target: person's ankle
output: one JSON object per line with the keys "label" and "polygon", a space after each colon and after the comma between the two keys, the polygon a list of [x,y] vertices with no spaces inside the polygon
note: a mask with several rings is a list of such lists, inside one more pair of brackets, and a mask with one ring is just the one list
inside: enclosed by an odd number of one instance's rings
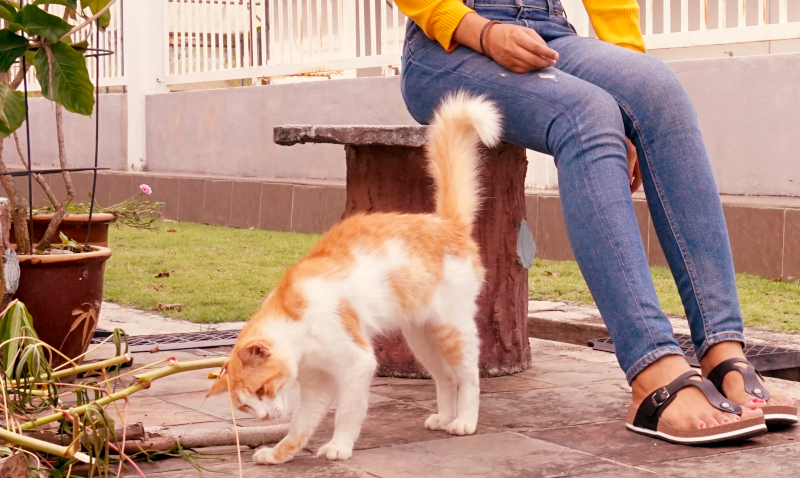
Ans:
{"label": "person's ankle", "polygon": [[702,376],[707,376],[717,365],[726,360],[737,357],[741,358],[745,358],[741,343],[737,341],[725,341],[711,346],[700,361]]}
{"label": "person's ankle", "polygon": [[683,357],[679,355],[667,355],[655,361],[637,374],[631,384],[632,392],[632,400],[634,404],[639,404],[651,393],[660,387],[666,386],[678,377],[692,368],[689,365]]}

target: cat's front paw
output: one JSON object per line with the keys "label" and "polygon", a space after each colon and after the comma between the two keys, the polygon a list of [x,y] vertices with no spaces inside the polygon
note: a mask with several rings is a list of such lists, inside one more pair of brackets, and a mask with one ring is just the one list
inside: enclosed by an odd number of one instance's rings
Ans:
{"label": "cat's front paw", "polygon": [[253,457],[254,462],[261,465],[274,465],[286,462],[292,460],[292,455],[282,455],[276,452],[276,448],[272,448],[262,447],[256,451]]}
{"label": "cat's front paw", "polygon": [[339,461],[350,459],[353,451],[352,446],[346,447],[330,442],[320,448],[317,454],[317,458],[325,458],[332,461],[341,460]]}
{"label": "cat's front paw", "polygon": [[460,419],[456,419],[448,424],[447,428],[447,432],[453,435],[469,435],[474,433],[476,429],[476,423],[470,423],[464,420]]}
{"label": "cat's front paw", "polygon": [[448,424],[452,420],[440,414],[434,414],[429,416],[425,423],[425,427],[430,430],[447,430]]}

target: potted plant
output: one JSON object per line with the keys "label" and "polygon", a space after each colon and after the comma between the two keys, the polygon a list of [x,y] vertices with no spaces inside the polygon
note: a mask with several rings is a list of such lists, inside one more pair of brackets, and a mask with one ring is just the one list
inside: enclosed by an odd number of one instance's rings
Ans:
{"label": "potted plant", "polygon": [[[94,88],[90,80],[84,56],[88,45],[88,36],[80,42],[72,42],[70,37],[96,22],[98,29],[108,25],[108,9],[116,0],[75,0],[39,0],[23,6],[4,0],[0,0],[0,16],[8,27],[0,29],[0,109],[0,174],[0,182],[9,199],[10,218],[13,225],[19,268],[19,284],[14,297],[26,304],[41,339],[70,357],[78,357],[85,351],[93,335],[102,301],[104,267],[112,252],[103,246],[85,246],[58,232],[75,196],[75,191],[68,168],[63,122],[63,110],[89,116],[95,107]],[[56,198],[49,187],[44,188],[54,210],[43,233],[34,244],[29,234],[29,204],[16,188],[3,159],[2,140],[11,135],[23,124],[26,116],[26,98],[17,90],[30,68],[34,68],[43,96],[54,103],[59,161],[66,190],[66,197]],[[63,15],[57,16],[47,11],[54,3],[63,7]],[[34,179],[44,187],[45,183],[41,176],[35,174]],[[66,19],[76,19],[78,26],[71,25]],[[18,69],[12,74],[10,70],[16,63]]]}

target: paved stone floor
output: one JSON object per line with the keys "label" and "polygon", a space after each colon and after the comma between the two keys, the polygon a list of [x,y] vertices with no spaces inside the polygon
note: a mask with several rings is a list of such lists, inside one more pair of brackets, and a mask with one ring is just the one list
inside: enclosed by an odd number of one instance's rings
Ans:
{"label": "paved stone floor", "polygon": [[[474,436],[456,437],[424,429],[423,422],[435,407],[435,393],[432,381],[375,378],[371,391],[371,406],[352,460],[331,463],[314,457],[313,453],[332,436],[333,418],[332,411],[302,453],[289,463],[269,467],[252,465],[252,449],[241,448],[245,477],[330,477],[334,478],[369,477],[528,477],[579,476],[589,478],[621,477],[630,478],[666,476],[683,478],[717,476],[795,476],[800,468],[800,427],[770,434],[734,447],[692,448],[672,445],[626,432],[623,421],[630,390],[612,355],[587,348],[532,339],[533,363],[524,373],[482,381],[480,426]],[[142,421],[145,426],[165,425],[179,429],[232,427],[227,397],[213,397],[201,403],[210,383],[206,371],[195,371],[157,382],[152,387],[133,396],[128,414],[128,422]],[[235,446],[200,450],[199,464],[205,469],[202,476],[237,476],[238,468]],[[185,460],[173,458],[140,465],[147,476],[184,478],[202,475]],[[227,354],[228,348],[135,354],[136,367],[171,355],[182,361]],[[237,426],[243,427],[269,424],[237,413]],[[795,391],[790,384],[770,379],[773,384]]]}

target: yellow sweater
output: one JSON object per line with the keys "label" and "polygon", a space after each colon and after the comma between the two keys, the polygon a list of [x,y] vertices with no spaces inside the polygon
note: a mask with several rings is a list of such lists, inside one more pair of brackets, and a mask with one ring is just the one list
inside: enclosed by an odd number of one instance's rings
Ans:
{"label": "yellow sweater", "polygon": [[[614,44],[637,51],[646,52],[639,24],[639,6],[636,0],[583,0],[593,27],[599,39]],[[395,0],[398,7],[422,29],[429,38],[437,40],[447,51],[452,51],[457,45],[452,39],[453,33],[465,15],[473,11],[460,0]]]}

